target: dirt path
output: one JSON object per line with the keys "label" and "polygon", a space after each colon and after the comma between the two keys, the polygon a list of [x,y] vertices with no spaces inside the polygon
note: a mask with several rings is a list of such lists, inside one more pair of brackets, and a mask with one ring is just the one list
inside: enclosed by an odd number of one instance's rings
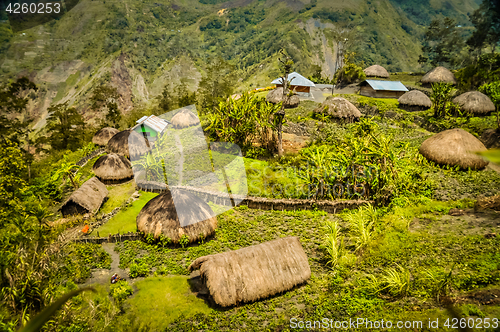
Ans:
{"label": "dirt path", "polygon": [[183,168],[184,158],[182,142],[181,141],[178,133],[176,133],[175,136],[175,143],[177,147],[178,147],[180,151],[180,155],[178,167],[177,171],[178,171],[179,176],[179,180],[178,185],[180,186],[182,185],[183,177]]}
{"label": "dirt path", "polygon": [[105,285],[110,283],[110,279],[113,274],[116,273],[121,277],[123,277],[130,281],[135,281],[139,279],[138,278],[131,280],[128,276],[128,270],[121,269],[117,266],[119,266],[119,254],[114,251],[115,243],[103,243],[102,246],[105,251],[110,255],[111,259],[111,269],[97,269],[93,270],[91,278],[86,281],[82,286],[87,286],[93,284],[101,284]]}

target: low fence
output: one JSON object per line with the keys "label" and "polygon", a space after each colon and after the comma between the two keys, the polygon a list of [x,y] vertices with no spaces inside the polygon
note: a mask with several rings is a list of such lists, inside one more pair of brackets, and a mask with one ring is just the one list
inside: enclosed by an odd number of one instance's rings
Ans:
{"label": "low fence", "polygon": [[[373,201],[363,200],[337,200],[333,201],[325,200],[301,199],[278,199],[259,197],[233,195],[234,200],[240,202],[239,205],[245,205],[252,209],[271,210],[277,210],[281,211],[286,210],[292,211],[299,210],[312,210],[316,209],[334,214],[345,209],[354,209],[369,203],[373,203]],[[196,188],[180,186],[172,186],[172,189],[181,189],[192,193],[205,200],[219,205],[228,206],[232,205],[228,195]],[[150,181],[144,181],[140,180],[136,182],[136,189],[148,192],[162,193],[167,192],[168,188],[167,184]]]}
{"label": "low fence", "polygon": [[[97,156],[102,154],[106,151],[105,148],[101,148],[96,150],[95,150],[90,153],[82,158],[77,162],[76,163],[77,166],[82,167],[90,160]],[[73,174],[75,174],[78,170],[79,169],[76,169],[72,170]]]}
{"label": "low fence", "polygon": [[142,238],[142,234],[138,233],[128,233],[126,234],[120,234],[110,235],[107,237],[96,237],[86,236],[78,238],[73,240],[73,242],[78,243],[91,243],[95,244],[110,243],[122,242],[128,240],[132,241],[137,240],[141,240]]}

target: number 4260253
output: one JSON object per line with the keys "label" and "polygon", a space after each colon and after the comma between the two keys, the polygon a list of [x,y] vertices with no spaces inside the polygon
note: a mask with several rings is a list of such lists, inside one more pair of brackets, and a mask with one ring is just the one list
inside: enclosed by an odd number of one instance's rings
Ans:
{"label": "number 4260253", "polygon": [[54,3],[9,3],[5,10],[11,14],[22,14],[20,13],[27,14],[27,13],[34,14],[45,14],[56,13],[56,14],[61,12],[61,3],[56,2]]}

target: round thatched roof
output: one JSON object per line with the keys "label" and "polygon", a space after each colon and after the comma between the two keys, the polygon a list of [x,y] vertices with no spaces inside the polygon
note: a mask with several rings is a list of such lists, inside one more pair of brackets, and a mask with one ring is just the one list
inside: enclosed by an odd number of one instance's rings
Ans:
{"label": "round thatched roof", "polygon": [[471,168],[472,169],[483,169],[489,162],[477,155],[473,152],[488,150],[479,140],[469,133],[462,129],[456,128],[441,132],[431,137],[424,141],[418,151],[427,159],[440,164],[455,166],[459,166],[463,169]]}
{"label": "round thatched roof", "polygon": [[387,70],[383,67],[379,65],[373,65],[369,67],[368,67],[363,70],[366,76],[368,77],[372,77],[389,78],[390,76]]}
{"label": "round thatched roof", "polygon": [[148,144],[144,137],[134,131],[128,130],[124,130],[113,136],[108,142],[106,149],[108,153],[114,153],[130,158],[137,158],[142,155],[149,150]]}
{"label": "round thatched roof", "polygon": [[427,73],[422,77],[421,82],[425,84],[438,83],[444,83],[457,84],[456,78],[452,72],[444,67],[440,66],[433,69]]}
{"label": "round thatched roof", "polygon": [[351,103],[347,100],[343,98],[339,97],[335,97],[329,96],[319,107],[314,110],[315,113],[323,113],[330,116],[335,118],[348,119],[357,119],[361,117],[361,112]]}
{"label": "round thatched roof", "polygon": [[477,115],[486,115],[495,110],[495,106],[489,97],[482,93],[478,91],[470,91],[462,94],[453,99],[453,102],[460,105],[460,110],[470,112]]}
{"label": "round thatched roof", "polygon": [[131,164],[129,160],[124,157],[124,156],[112,153],[102,156],[95,162],[93,166],[93,170],[95,174],[100,180],[104,182],[108,181],[127,180],[133,177],[133,173]]}
{"label": "round thatched roof", "polygon": [[147,234],[152,234],[156,240],[162,235],[171,239],[173,243],[178,243],[181,237],[186,234],[190,242],[194,242],[201,238],[201,234],[205,238],[213,234],[217,226],[217,220],[214,213],[208,204],[195,195],[184,190],[174,189],[159,195],[148,202],[143,208],[137,217],[136,221],[138,230]]}
{"label": "round thatched roof", "polygon": [[204,281],[212,297],[217,304],[225,307],[239,304],[243,302],[252,302],[291,289],[296,286],[303,283],[310,278],[311,272],[308,259],[298,237],[286,237],[232,251],[211,255],[199,257],[188,267],[189,271],[200,269],[200,275]]}
{"label": "round thatched roof", "polygon": [[108,142],[112,137],[118,133],[119,133],[119,130],[109,127],[105,127],[98,131],[94,136],[92,140],[94,144],[102,146],[106,146]]}
{"label": "round thatched roof", "polygon": [[[266,101],[275,104],[282,102],[283,98],[283,87],[279,87],[269,92],[266,96]],[[285,108],[294,108],[298,106],[300,102],[300,98],[296,95],[292,95],[289,100],[287,105],[285,105]]]}
{"label": "round thatched roof", "polygon": [[420,106],[430,108],[432,105],[430,98],[422,92],[417,90],[413,90],[407,92],[401,96],[398,100],[399,104],[403,105],[416,106]]}
{"label": "round thatched roof", "polygon": [[174,115],[172,119],[171,118],[171,122],[174,128],[185,128],[190,126],[197,125],[200,123],[198,117],[192,112],[186,109],[183,109],[183,110]]}

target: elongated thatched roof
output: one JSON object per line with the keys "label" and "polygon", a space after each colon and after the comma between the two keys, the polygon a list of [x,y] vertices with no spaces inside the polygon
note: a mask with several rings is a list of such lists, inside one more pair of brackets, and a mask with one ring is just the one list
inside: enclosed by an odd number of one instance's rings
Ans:
{"label": "elongated thatched roof", "polygon": [[491,112],[495,111],[495,106],[489,97],[482,93],[478,91],[471,91],[462,94],[454,98],[453,102],[460,105],[460,109],[477,115],[486,115]]}
{"label": "elongated thatched roof", "polygon": [[152,234],[156,240],[162,235],[171,239],[173,243],[179,243],[180,238],[185,234],[189,238],[189,242],[195,242],[202,236],[205,238],[213,234],[217,226],[217,220],[214,213],[208,204],[198,197],[193,194],[183,190],[175,189],[159,195],[148,202],[143,208],[137,217],[136,221],[138,230],[147,234]]}
{"label": "elongated thatched roof", "polygon": [[65,206],[71,203],[74,203],[82,207],[90,213],[94,214],[98,211],[104,200],[108,196],[108,191],[105,185],[95,177],[93,177],[86,181],[82,186],[72,193],[72,194],[64,204],[62,205],[61,210],[63,210]]}
{"label": "elongated thatched roof", "polygon": [[379,65],[373,65],[369,67],[368,67],[363,70],[366,76],[368,77],[372,77],[389,78],[390,76],[387,70],[383,67]]}
{"label": "elongated thatched roof", "polygon": [[335,97],[329,96],[319,107],[314,110],[315,113],[322,113],[330,116],[334,118],[349,119],[359,119],[362,115],[360,111],[351,103],[347,100],[343,98],[339,97]]}
{"label": "elongated thatched roof", "polygon": [[452,72],[444,67],[440,66],[433,69],[427,73],[422,77],[421,82],[425,84],[438,83],[442,83],[457,84],[456,78]]}
{"label": "elongated thatched roof", "polygon": [[441,132],[425,140],[419,148],[419,152],[427,159],[440,164],[454,166],[459,166],[463,169],[471,168],[472,169],[483,169],[489,162],[474,153],[475,152],[488,150],[479,140],[469,133],[462,129],[456,128]]}
{"label": "elongated thatched roof", "polygon": [[119,130],[109,127],[105,127],[98,131],[94,136],[92,140],[94,144],[102,146],[106,146],[108,142],[112,137],[118,133],[119,133]]}
{"label": "elongated thatched roof", "polygon": [[399,104],[403,105],[416,106],[420,106],[429,108],[433,105],[429,97],[422,92],[417,90],[413,90],[408,92],[407,92],[401,96],[398,100]]}
{"label": "elongated thatched roof", "polygon": [[174,128],[180,129],[181,128],[185,128],[191,126],[197,125],[200,123],[198,118],[194,113],[187,109],[183,109],[172,117],[171,122]]}
{"label": "elongated thatched roof", "polygon": [[310,278],[311,273],[307,257],[303,249],[298,237],[286,237],[233,251],[197,258],[189,267],[189,271],[200,269],[200,276],[204,279],[212,297],[217,304],[225,307],[235,305],[239,303],[255,301],[290,289],[304,282]]}
{"label": "elongated thatched roof", "polygon": [[135,131],[125,130],[113,136],[108,142],[106,151],[109,153],[114,153],[130,158],[136,158],[140,156],[149,151],[148,143],[146,139]]}
{"label": "elongated thatched roof", "polygon": [[130,161],[121,155],[115,154],[110,154],[104,155],[97,159],[93,166],[93,170],[96,175],[101,181],[118,180],[124,180],[129,179],[133,176],[133,172],[132,167]]}
{"label": "elongated thatched roof", "polygon": [[[279,103],[283,101],[283,87],[279,87],[269,92],[266,96],[266,101],[275,104]],[[298,96],[297,95],[293,95],[289,97],[289,100],[287,105],[285,105],[285,108],[294,108],[298,106],[300,102],[300,100]]]}

